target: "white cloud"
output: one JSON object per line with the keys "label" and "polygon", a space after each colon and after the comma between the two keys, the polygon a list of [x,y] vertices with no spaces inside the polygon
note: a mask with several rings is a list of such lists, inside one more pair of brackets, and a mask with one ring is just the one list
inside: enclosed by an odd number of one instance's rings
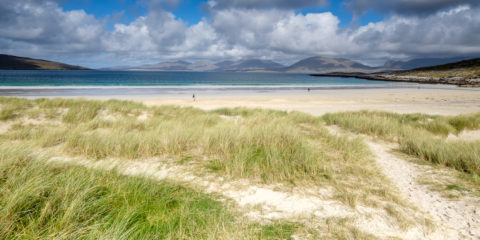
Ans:
{"label": "white cloud", "polygon": [[331,12],[303,14],[287,9],[269,9],[227,8],[214,10],[210,16],[190,26],[162,8],[151,9],[147,15],[139,17],[128,24],[115,24],[112,30],[108,30],[101,21],[81,10],[75,11],[64,11],[55,2],[31,1],[17,0],[8,5],[0,5],[0,51],[11,54],[71,60],[66,62],[74,63],[92,60],[92,66],[99,65],[137,64],[177,58],[214,60],[232,58],[262,58],[275,60],[294,59],[316,55],[352,58],[359,60],[368,60],[405,57],[471,55],[480,53],[480,18],[478,8],[463,6],[435,13],[425,17],[398,15],[394,15],[382,21],[357,28],[349,28],[339,27],[339,19]]}
{"label": "white cloud", "polygon": [[360,28],[352,34],[352,38],[358,45],[363,47],[365,51],[371,51],[388,55],[398,56],[407,55],[411,56],[432,55],[443,55],[480,54],[480,16],[477,9],[473,9],[469,7],[460,7],[447,11],[438,13],[425,18],[395,16],[387,20],[376,23],[371,23],[366,26]]}
{"label": "white cloud", "polygon": [[0,9],[0,14],[8,17],[8,19],[0,21],[0,38],[20,43],[24,46],[29,46],[33,48],[41,46],[47,49],[58,51],[93,50],[98,44],[99,37],[103,32],[103,25],[92,15],[88,15],[82,10],[70,11],[66,12],[59,8],[57,4],[52,2],[30,1],[25,2],[19,1],[12,1],[7,5],[3,5]]}

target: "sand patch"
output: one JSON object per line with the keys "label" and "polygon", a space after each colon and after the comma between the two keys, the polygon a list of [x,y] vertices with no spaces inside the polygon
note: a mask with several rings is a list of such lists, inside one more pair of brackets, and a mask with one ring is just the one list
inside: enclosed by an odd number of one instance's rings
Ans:
{"label": "sand patch", "polygon": [[242,120],[244,119],[240,116],[234,116],[220,115],[220,118],[232,121],[235,123],[237,123]]}
{"label": "sand patch", "polygon": [[61,125],[62,123],[60,120],[56,119],[47,119],[43,117],[40,117],[36,118],[25,118],[18,121],[25,125],[32,125],[36,126],[48,124],[51,125]]}
{"label": "sand patch", "polygon": [[368,140],[368,145],[372,151],[376,156],[377,163],[387,177],[391,179],[408,200],[430,215],[440,226],[437,230],[441,232],[438,239],[476,239],[480,238],[480,216],[477,212],[480,206],[476,200],[468,198],[464,198],[456,200],[446,199],[440,193],[429,190],[426,186],[417,183],[417,179],[432,167],[411,163],[397,157],[389,152],[396,147],[392,144],[380,143],[375,143]]}
{"label": "sand patch", "polygon": [[147,113],[149,112],[144,111],[142,112],[137,116],[137,120],[141,121],[145,121],[152,116],[150,115],[152,114]]}
{"label": "sand patch", "polygon": [[[367,143],[371,151],[374,153],[376,162],[386,177],[392,181],[400,191],[404,197],[421,210],[431,216],[438,226],[436,231],[420,238],[424,239],[480,239],[480,215],[476,209],[480,209],[480,202],[476,199],[469,197],[454,200],[443,197],[441,193],[430,190],[427,186],[421,184],[417,181],[426,173],[432,172],[432,167],[425,165],[419,165],[403,160],[390,152],[399,147],[395,144],[383,142],[373,142],[370,137],[363,135],[367,139]],[[335,125],[326,127],[331,134],[354,136]],[[414,239],[419,234],[411,229],[401,238],[410,239]],[[376,225],[367,225],[372,228],[383,227]],[[380,214],[376,214],[372,217],[377,218]],[[377,221],[379,224],[383,221]]]}
{"label": "sand patch", "polygon": [[122,117],[120,113],[112,113],[107,110],[102,110],[98,112],[97,117],[102,120],[107,121],[113,122],[117,121]]}
{"label": "sand patch", "polygon": [[451,134],[448,135],[446,139],[448,141],[456,141],[460,140],[465,141],[480,141],[480,130],[464,130],[457,135]]}
{"label": "sand patch", "polygon": [[9,122],[4,121],[0,121],[0,134],[4,134],[8,132],[10,130],[11,126],[12,126],[17,122],[11,121],[7,121]]}

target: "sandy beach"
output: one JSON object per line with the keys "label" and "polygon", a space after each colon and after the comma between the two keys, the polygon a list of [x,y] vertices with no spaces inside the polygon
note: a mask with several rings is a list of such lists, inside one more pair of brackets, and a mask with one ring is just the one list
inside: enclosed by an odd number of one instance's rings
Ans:
{"label": "sandy beach", "polygon": [[196,101],[192,100],[191,95],[155,98],[142,96],[131,97],[121,96],[120,98],[140,101],[148,105],[171,105],[192,106],[207,110],[226,107],[266,108],[290,111],[300,111],[316,115],[320,115],[330,112],[365,110],[377,110],[401,113],[423,113],[445,115],[451,115],[480,112],[480,89],[470,88],[451,87],[447,88],[425,88],[415,89],[411,88],[371,89],[353,89],[306,91],[286,91],[259,93],[233,93],[231,97],[226,94],[196,94]]}
{"label": "sandy beach", "polygon": [[[225,87],[221,86],[199,87],[194,86],[184,87],[52,87],[0,88],[0,95],[32,98],[79,98],[107,100],[114,99],[138,101],[150,106],[155,105],[170,105],[191,106],[206,110],[228,107],[240,107],[274,109],[289,111],[299,111],[319,116],[326,113],[347,111],[370,110],[388,111],[399,113],[420,113],[446,115],[455,115],[469,113],[480,112],[480,88],[472,88],[443,85],[416,84],[414,85],[401,85],[378,87],[344,87],[336,88],[314,87],[308,92],[306,86],[285,87],[277,86],[254,87],[250,86],[240,87]],[[192,97],[194,93],[196,97],[194,102]]]}

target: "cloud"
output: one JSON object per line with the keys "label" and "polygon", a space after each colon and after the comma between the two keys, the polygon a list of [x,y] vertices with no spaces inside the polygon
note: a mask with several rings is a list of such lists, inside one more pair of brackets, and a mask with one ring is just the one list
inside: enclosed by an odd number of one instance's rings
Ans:
{"label": "cloud", "polygon": [[245,10],[234,9],[218,11],[212,16],[212,25],[220,35],[227,42],[229,47],[244,47],[252,51],[257,54],[261,53],[264,56],[275,54],[287,54],[306,55],[314,53],[317,54],[323,54],[341,49],[340,45],[343,41],[338,34],[338,30],[339,19],[329,12],[312,14],[296,14],[292,11],[270,10]]}
{"label": "cloud", "polygon": [[97,49],[100,37],[104,30],[101,22],[97,20],[94,16],[86,13],[82,10],[78,10],[65,12],[54,2],[48,1],[11,1],[7,4],[0,4],[0,39],[5,44],[10,44],[16,46],[21,46],[20,50],[25,52],[37,50],[39,48],[56,52],[92,51]]}
{"label": "cloud", "polygon": [[234,8],[216,9],[209,16],[190,26],[170,12],[162,8],[149,9],[148,14],[139,17],[127,24],[115,24],[113,29],[109,29],[98,19],[82,10],[63,11],[56,2],[15,0],[10,4],[0,5],[0,52],[26,56],[60,60],[75,64],[86,63],[92,67],[114,65],[134,65],[172,59],[208,59],[214,61],[222,59],[258,58],[269,59],[285,62],[315,55],[352,58],[358,60],[366,60],[431,56],[451,56],[480,54],[480,16],[477,8],[466,5],[436,12],[426,16],[405,15],[395,14],[379,22],[359,27],[346,28],[339,26],[340,19],[330,12],[302,14],[291,9],[269,8]]}
{"label": "cloud", "polygon": [[365,51],[369,51],[388,56],[448,56],[480,54],[480,16],[477,9],[464,6],[432,15],[425,18],[396,16],[384,21],[376,23],[371,23],[363,27],[352,33],[350,37],[358,45],[363,47]]}
{"label": "cloud", "polygon": [[327,0],[294,0],[296,1],[288,0],[260,0],[262,1],[254,0],[208,0],[207,6],[213,9],[230,9],[234,8],[241,9],[264,9],[269,8],[282,9],[286,9],[295,10],[307,7],[315,7],[324,6],[327,4]]}
{"label": "cloud", "polygon": [[435,13],[441,10],[457,7],[461,5],[467,5],[474,6],[479,5],[479,0],[348,0],[346,3],[347,7],[351,10],[357,15],[361,15],[368,11],[375,11],[380,13],[389,14],[410,15],[408,16],[419,15],[423,15],[423,16]]}
{"label": "cloud", "polygon": [[153,51],[158,52],[167,51],[171,47],[179,44],[183,42],[185,38],[185,33],[187,26],[180,20],[175,19],[175,16],[171,13],[163,11],[159,11],[155,12],[152,12],[145,16],[140,17],[128,25],[122,24],[115,24],[113,32],[105,33],[102,38],[105,49],[110,52],[120,51],[118,52],[137,51]]}

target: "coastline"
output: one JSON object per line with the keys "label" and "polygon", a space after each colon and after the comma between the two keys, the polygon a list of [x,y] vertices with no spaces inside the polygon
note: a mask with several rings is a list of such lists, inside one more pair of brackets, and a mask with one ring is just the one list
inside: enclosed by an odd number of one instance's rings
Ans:
{"label": "coastline", "polygon": [[358,78],[368,80],[382,81],[401,82],[417,83],[428,84],[440,84],[455,85],[465,87],[480,87],[480,79],[467,79],[459,77],[438,78],[434,77],[403,76],[401,75],[399,76],[390,74],[380,73],[373,74],[363,73],[345,73],[341,72],[337,73],[314,74],[310,74],[310,76],[321,77],[325,77]]}
{"label": "coastline", "polygon": [[[230,88],[226,89],[222,87],[194,88],[145,88],[132,89],[128,88],[84,88],[60,90],[56,88],[50,89],[27,88],[19,89],[0,89],[0,95],[30,98],[81,98],[105,100],[114,99],[138,101],[148,105],[175,105],[187,107],[194,107],[209,110],[227,107],[265,108],[289,111],[299,111],[315,115],[336,112],[366,110],[387,111],[401,113],[421,113],[445,115],[451,115],[480,112],[480,88],[465,88],[452,85],[431,85],[419,84],[406,87],[375,88],[319,88],[312,88],[309,93],[304,85],[294,89],[286,88]],[[191,100],[193,92],[196,96],[196,101]]]}
{"label": "coastline", "polygon": [[[224,108],[240,107],[272,109],[288,111],[299,111],[318,116],[328,113],[365,110],[394,112],[399,113],[419,113],[445,115],[453,115],[480,112],[480,89],[464,88],[454,87],[456,88],[434,89],[423,88],[417,89],[355,89],[311,91],[311,93],[295,91],[284,93],[256,93],[244,94],[238,93],[232,96],[222,95],[208,95],[196,94],[197,100],[193,102],[190,95],[160,98],[160,97],[139,96],[119,97],[123,99],[137,101],[149,105],[177,105],[187,107],[194,107],[209,110]],[[100,99],[110,99],[108,96]]]}

